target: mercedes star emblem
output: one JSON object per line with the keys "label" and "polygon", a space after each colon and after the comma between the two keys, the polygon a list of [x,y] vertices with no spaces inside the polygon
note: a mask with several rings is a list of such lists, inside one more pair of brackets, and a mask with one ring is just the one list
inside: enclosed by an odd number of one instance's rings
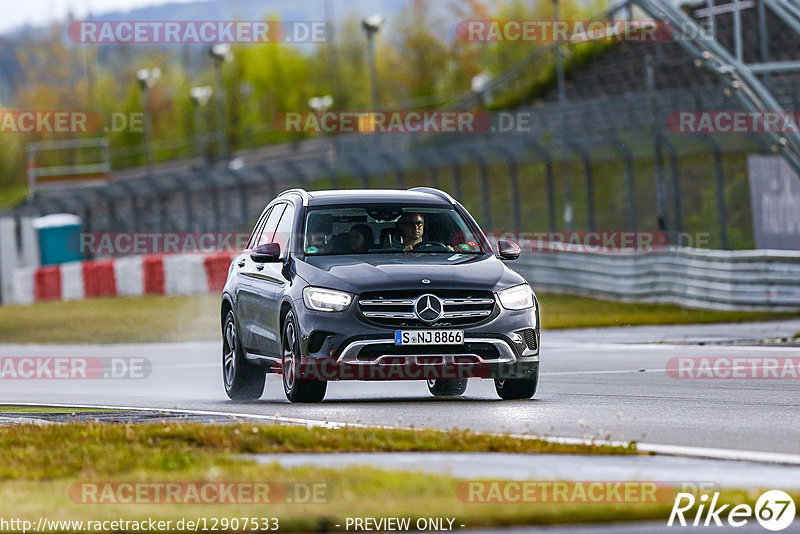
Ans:
{"label": "mercedes star emblem", "polygon": [[417,317],[424,322],[431,323],[440,319],[443,311],[443,303],[437,296],[430,294],[426,294],[419,297],[414,304],[414,310]]}

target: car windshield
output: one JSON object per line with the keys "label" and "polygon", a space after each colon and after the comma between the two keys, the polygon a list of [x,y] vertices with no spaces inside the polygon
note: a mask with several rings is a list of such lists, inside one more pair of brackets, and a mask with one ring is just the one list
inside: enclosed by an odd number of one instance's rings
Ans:
{"label": "car windshield", "polygon": [[480,241],[461,216],[455,209],[418,206],[407,206],[376,204],[367,204],[355,206],[313,209],[308,212],[305,227],[304,254],[317,256],[332,255],[398,253],[398,252],[479,254],[483,253]]}

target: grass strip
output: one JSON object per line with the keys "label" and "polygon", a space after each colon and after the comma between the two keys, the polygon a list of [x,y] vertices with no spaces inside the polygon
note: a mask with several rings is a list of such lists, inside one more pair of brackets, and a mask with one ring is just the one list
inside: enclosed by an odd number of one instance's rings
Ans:
{"label": "grass strip", "polygon": [[[632,449],[573,447],[505,437],[479,435],[464,431],[419,431],[346,428],[337,430],[281,425],[246,424],[212,425],[173,423],[125,425],[88,423],[30,427],[0,427],[0,498],[8,515],[37,522],[41,516],[49,520],[100,521],[114,520],[139,521],[150,519],[173,522],[170,530],[176,530],[176,521],[205,519],[207,525],[225,520],[231,530],[252,531],[251,526],[242,527],[241,518],[276,519],[281,531],[345,530],[347,518],[408,518],[415,525],[418,518],[451,518],[456,530],[465,527],[497,527],[518,525],[650,520],[667,520],[676,491],[659,492],[656,499],[626,498],[593,502],[569,490],[567,499],[554,499],[481,502],[468,498],[464,480],[437,474],[383,470],[370,467],[349,467],[345,469],[310,467],[285,468],[275,464],[256,464],[239,456],[243,453],[331,451],[452,451],[635,453]],[[241,498],[231,502],[199,502],[185,496],[177,503],[154,499],[152,491],[128,504],[120,502],[119,483],[154,485],[172,483],[201,486],[208,482],[241,484],[268,483],[272,489],[282,487],[285,493],[271,491],[272,501],[253,503]],[[761,492],[724,490],[719,502],[753,504]],[[138,532],[132,525],[117,526],[118,532]],[[85,488],[112,488],[111,493],[101,490],[86,493]],[[232,518],[240,518],[238,527],[233,527]],[[309,495],[311,487],[321,490]],[[60,530],[77,530],[74,525]]]}
{"label": "grass strip", "polygon": [[636,454],[635,445],[628,447],[565,445],[538,440],[475,433],[468,430],[438,430],[380,429],[347,427],[340,429],[308,428],[303,426],[272,424],[237,424],[219,425],[173,422],[168,423],[114,424],[89,422],[85,424],[62,424],[33,428],[26,426],[11,426],[0,428],[0,480],[21,478],[32,479],[47,479],[77,476],[89,468],[94,474],[113,475],[139,469],[154,471],[190,468],[208,468],[219,463],[220,458],[249,453],[446,451],[477,452],[596,454]]}

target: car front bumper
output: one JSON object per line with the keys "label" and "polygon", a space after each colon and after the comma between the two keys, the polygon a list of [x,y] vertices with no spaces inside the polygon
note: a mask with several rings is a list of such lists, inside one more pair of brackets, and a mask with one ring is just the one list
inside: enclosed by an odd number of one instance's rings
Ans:
{"label": "car front bumper", "polygon": [[[536,308],[514,311],[501,309],[492,319],[475,326],[456,327],[464,330],[464,345],[419,345],[411,347],[397,347],[394,343],[394,328],[374,325],[362,319],[354,305],[345,312],[329,313],[308,310],[300,300],[296,305],[301,339],[301,377],[311,379],[334,380],[389,380],[452,379],[475,377],[525,378],[538,371],[540,334]],[[533,330],[535,334],[535,347],[530,349],[521,333],[525,330]]]}

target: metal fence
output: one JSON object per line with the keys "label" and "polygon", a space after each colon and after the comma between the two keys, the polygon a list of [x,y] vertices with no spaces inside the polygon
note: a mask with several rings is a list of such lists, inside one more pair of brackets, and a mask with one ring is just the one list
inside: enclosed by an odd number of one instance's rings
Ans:
{"label": "metal fence", "polygon": [[[743,238],[733,246],[751,247],[749,222],[728,220],[726,204],[747,195],[744,152],[770,152],[770,147],[758,136],[724,136],[675,134],[666,128],[667,116],[674,110],[737,109],[739,101],[714,88],[664,90],[576,102],[566,107],[555,104],[515,110],[512,115],[528,117],[527,128],[472,134],[380,134],[321,137],[271,150],[240,154],[240,168],[183,165],[161,168],[155,173],[132,173],[101,186],[78,188],[40,196],[25,209],[38,213],[69,212],[83,216],[86,231],[245,231],[269,199],[282,189],[299,186],[310,188],[403,187],[426,185],[447,189],[475,213],[484,227],[494,230],[559,229],[609,229],[710,232],[715,238],[708,245],[723,249],[732,246],[728,235],[731,225],[739,224]],[[687,205],[685,200],[699,197],[704,201]],[[784,97],[793,98],[792,87],[788,88]]]}
{"label": "metal fence", "polygon": [[[524,95],[538,64],[555,49],[547,45],[489,85],[487,92],[512,91],[522,104],[512,114],[530,117],[525,128],[491,130],[477,134],[355,134],[316,138],[239,152],[232,167],[219,162],[213,165],[199,157],[116,173],[112,183],[39,195],[19,213],[71,212],[83,216],[85,231],[246,231],[267,201],[281,190],[290,187],[323,188],[436,186],[449,191],[475,213],[484,228],[492,230],[654,230],[672,233],[701,232],[712,234],[708,246],[721,249],[753,247],[745,157],[749,153],[780,153],[783,145],[767,135],[718,135],[677,133],[667,129],[667,119],[674,111],[750,110],[737,95],[736,85],[722,81],[678,42],[658,43],[613,50],[586,73],[580,73],[566,86],[567,102],[554,102],[544,94],[542,103]],[[772,99],[783,109],[797,109],[800,98],[800,74],[764,77]],[[468,108],[485,101],[486,93],[455,102],[454,107]],[[761,60],[785,59],[797,52],[790,50],[787,57],[762,55]],[[773,16],[764,23],[778,24]],[[745,33],[747,47],[754,43]]]}
{"label": "metal fence", "polygon": [[800,311],[800,251],[714,251],[675,247],[669,247],[664,250],[644,253],[544,252],[522,255],[514,267],[531,282],[536,290],[642,302],[670,303],[690,307],[730,310],[749,310]]}

